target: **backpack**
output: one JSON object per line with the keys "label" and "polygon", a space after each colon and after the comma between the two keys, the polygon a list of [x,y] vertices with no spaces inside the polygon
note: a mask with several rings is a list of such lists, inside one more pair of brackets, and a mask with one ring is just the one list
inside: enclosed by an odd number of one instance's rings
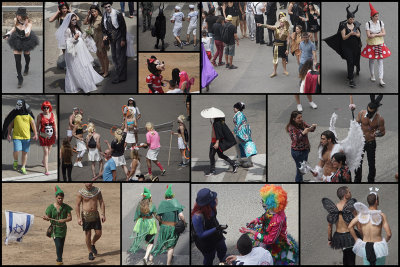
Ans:
{"label": "backpack", "polygon": [[96,146],[96,141],[94,139],[93,135],[92,135],[88,143],[88,147],[91,148],[96,148],[97,144]]}
{"label": "backpack", "polygon": [[226,44],[228,44],[230,40],[228,26],[229,28],[229,24],[224,24],[221,30],[221,37],[222,41]]}

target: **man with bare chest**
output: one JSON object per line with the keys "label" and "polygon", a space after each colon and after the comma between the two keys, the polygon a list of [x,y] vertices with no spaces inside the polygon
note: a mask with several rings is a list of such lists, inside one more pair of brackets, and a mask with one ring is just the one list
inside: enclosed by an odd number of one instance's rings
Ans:
{"label": "man with bare chest", "polygon": [[[364,153],[366,152],[368,161],[369,170],[368,179],[368,183],[372,183],[375,182],[376,171],[375,164],[376,141],[376,137],[380,137],[385,135],[385,129],[384,120],[382,116],[377,113],[380,102],[383,96],[381,95],[376,98],[373,97],[367,107],[367,110],[363,110],[359,112],[357,118],[357,122],[361,124],[361,127],[365,138]],[[355,171],[355,182],[360,183],[362,179],[362,164],[363,160],[361,160],[361,164],[359,168]]]}
{"label": "man with bare chest", "polygon": [[332,131],[327,130],[322,133],[321,136],[319,148],[319,162],[315,169],[315,172],[312,172],[313,176],[316,177],[325,182],[331,182],[331,176],[338,170],[332,165],[331,159],[334,154],[339,152],[343,152],[341,146],[337,142],[335,135]]}
{"label": "man with bare chest", "polygon": [[[348,225],[357,214],[353,206],[356,200],[352,198],[351,192],[348,187],[342,186],[337,189],[337,195],[340,200],[336,205],[331,200],[327,198],[323,198],[322,201],[324,207],[329,213],[327,218],[328,222],[328,245],[333,249],[341,249],[343,252],[343,265],[355,265],[355,255],[352,250],[355,240],[351,235],[348,229]],[[333,235],[332,234],[334,224],[336,229]],[[360,229],[360,224],[358,224],[356,228]],[[362,236],[357,232],[356,232],[358,237]]]}
{"label": "man with bare chest", "polygon": [[[391,239],[391,230],[386,215],[377,208],[379,204],[379,199],[377,191],[380,189],[371,187],[367,200],[369,207],[366,206],[362,203],[358,202],[354,204],[355,209],[357,210],[358,214],[351,222],[348,227],[351,234],[356,241],[352,251],[357,255],[363,258],[364,265],[384,265],[386,257],[389,254],[387,242]],[[356,223],[360,223],[363,234],[362,240],[356,236],[352,228]],[[386,233],[386,238],[382,237],[382,227]]]}
{"label": "man with bare chest", "polygon": [[[94,260],[94,255],[97,255],[95,244],[100,238],[102,234],[102,227],[101,223],[103,223],[106,221],[105,212],[105,206],[103,198],[99,188],[93,186],[93,183],[85,183],[85,187],[79,190],[76,200],[76,208],[75,208],[78,221],[78,224],[82,226],[84,231],[85,231],[86,243],[89,253],[89,260]],[[91,229],[95,229],[95,234],[92,240],[91,237]],[[98,202],[100,206],[101,212],[99,215],[98,206]],[[81,209],[81,203],[82,205],[82,212]]]}

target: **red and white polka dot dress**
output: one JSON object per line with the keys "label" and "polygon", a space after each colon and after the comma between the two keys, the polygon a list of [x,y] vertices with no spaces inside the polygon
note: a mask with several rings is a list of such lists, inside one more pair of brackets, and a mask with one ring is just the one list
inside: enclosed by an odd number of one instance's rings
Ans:
{"label": "red and white polka dot dress", "polygon": [[364,57],[370,59],[383,59],[388,57],[391,55],[391,51],[389,49],[385,44],[380,44],[382,45],[373,45],[375,46],[368,45],[365,47],[361,54]]}
{"label": "red and white polka dot dress", "polygon": [[[163,89],[162,88],[162,82],[163,76],[161,75],[157,76],[153,74],[149,74],[146,78],[146,83],[148,84],[152,84],[153,89],[159,93],[164,93]],[[147,93],[152,93],[152,92],[149,88],[149,92]]]}

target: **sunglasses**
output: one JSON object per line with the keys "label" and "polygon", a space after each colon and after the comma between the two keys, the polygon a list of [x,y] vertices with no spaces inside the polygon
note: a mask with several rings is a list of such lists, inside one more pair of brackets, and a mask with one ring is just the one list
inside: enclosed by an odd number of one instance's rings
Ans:
{"label": "sunglasses", "polygon": [[47,106],[44,106],[43,109],[49,109],[51,107]]}
{"label": "sunglasses", "polygon": [[112,5],[108,5],[104,7],[107,9],[112,7],[110,6]]}

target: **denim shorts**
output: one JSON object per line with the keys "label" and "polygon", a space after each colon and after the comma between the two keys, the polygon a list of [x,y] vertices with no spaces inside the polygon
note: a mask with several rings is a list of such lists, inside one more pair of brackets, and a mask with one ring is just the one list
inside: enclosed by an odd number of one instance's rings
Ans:
{"label": "denim shorts", "polygon": [[14,152],[18,151],[29,152],[30,146],[30,139],[13,139],[13,142]]}
{"label": "denim shorts", "polygon": [[235,56],[235,44],[231,45],[229,45],[225,44],[225,52],[224,50],[225,55],[231,56]]}

